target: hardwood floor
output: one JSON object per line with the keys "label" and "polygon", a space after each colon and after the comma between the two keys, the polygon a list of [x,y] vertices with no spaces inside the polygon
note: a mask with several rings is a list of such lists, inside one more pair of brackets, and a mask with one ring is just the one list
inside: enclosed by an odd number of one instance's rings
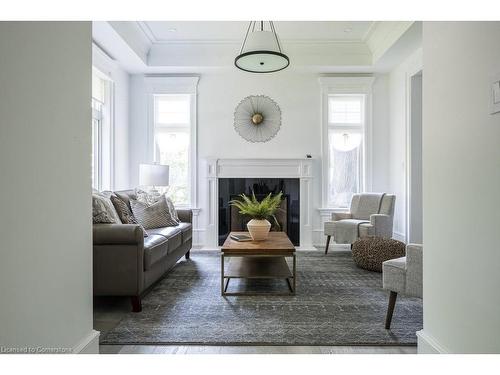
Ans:
{"label": "hardwood floor", "polygon": [[416,354],[416,347],[394,346],[387,347],[377,346],[199,346],[195,345],[177,346],[173,346],[167,345],[163,346],[147,345],[100,345],[100,354]]}

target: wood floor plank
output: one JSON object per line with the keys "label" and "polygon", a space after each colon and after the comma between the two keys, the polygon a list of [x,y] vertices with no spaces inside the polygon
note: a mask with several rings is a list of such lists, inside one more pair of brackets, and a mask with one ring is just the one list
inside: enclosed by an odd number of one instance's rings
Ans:
{"label": "wood floor plank", "polygon": [[182,346],[168,345],[100,345],[100,354],[417,354],[417,348],[412,346],[214,346],[186,345]]}
{"label": "wood floor plank", "polygon": [[153,354],[155,347],[156,346],[150,345],[132,345],[128,346],[124,346],[119,352],[119,354]]}
{"label": "wood floor plank", "polygon": [[99,354],[118,354],[123,347],[123,345],[100,345],[99,348]]}

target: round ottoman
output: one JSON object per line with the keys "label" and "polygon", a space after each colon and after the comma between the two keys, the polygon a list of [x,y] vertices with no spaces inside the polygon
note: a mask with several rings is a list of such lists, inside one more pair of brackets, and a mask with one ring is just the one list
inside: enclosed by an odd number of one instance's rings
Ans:
{"label": "round ottoman", "polygon": [[354,261],[358,267],[372,271],[382,272],[382,264],[384,261],[405,256],[405,249],[406,245],[402,242],[397,240],[378,237],[370,237],[359,239],[352,244],[352,255]]}

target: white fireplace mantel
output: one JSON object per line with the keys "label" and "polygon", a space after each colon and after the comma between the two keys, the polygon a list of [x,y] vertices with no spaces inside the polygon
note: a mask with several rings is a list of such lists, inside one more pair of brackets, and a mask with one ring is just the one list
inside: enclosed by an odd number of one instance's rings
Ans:
{"label": "white fireplace mantel", "polygon": [[207,159],[207,187],[208,201],[206,237],[207,245],[213,248],[218,248],[218,178],[296,178],[300,180],[300,245],[299,249],[313,249],[312,236],[312,193],[313,171],[313,159]]}

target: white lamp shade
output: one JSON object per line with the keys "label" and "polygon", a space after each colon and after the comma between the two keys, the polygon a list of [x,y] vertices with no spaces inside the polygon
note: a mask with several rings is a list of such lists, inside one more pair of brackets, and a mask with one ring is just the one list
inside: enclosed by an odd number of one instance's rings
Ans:
{"label": "white lamp shade", "polygon": [[139,182],[141,186],[169,186],[169,165],[149,164],[140,164],[139,177]]}
{"label": "white lamp shade", "polygon": [[245,45],[241,53],[245,53],[253,51],[271,51],[279,53],[280,52],[278,44],[275,35],[270,31],[256,31],[250,33],[247,38]]}

